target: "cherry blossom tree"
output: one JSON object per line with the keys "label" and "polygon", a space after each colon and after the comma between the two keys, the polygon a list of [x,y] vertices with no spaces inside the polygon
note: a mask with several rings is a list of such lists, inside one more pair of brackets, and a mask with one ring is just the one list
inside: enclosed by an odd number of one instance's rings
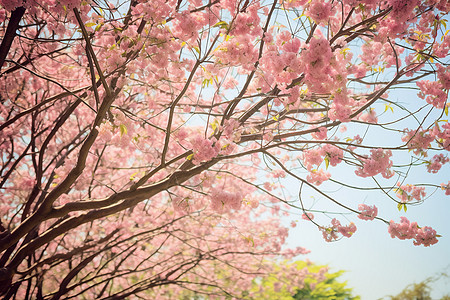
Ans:
{"label": "cherry blossom tree", "polygon": [[[438,178],[432,185],[408,181],[408,174],[415,168],[435,175],[449,166],[450,126],[447,120],[450,83],[448,17],[450,6],[448,0],[311,0],[189,0],[118,1],[96,0],[0,0],[1,43],[0,48],[0,149],[1,153],[0,296],[38,299],[155,297],[177,298],[186,289],[212,296],[242,297],[233,293],[235,285],[249,289],[252,279],[274,271],[266,259],[281,256],[288,258],[305,252],[304,248],[286,249],[284,245],[288,230],[282,219],[287,212],[300,213],[305,222],[313,222],[328,242],[353,235],[357,224],[335,217],[328,226],[305,202],[304,192],[308,190],[364,221],[375,220],[385,222],[391,236],[425,246],[435,244],[439,236],[433,228],[406,219],[385,221],[375,205],[342,199],[320,188],[329,183],[348,189],[380,191],[401,210],[423,202],[429,191],[450,195],[450,183]],[[298,197],[284,196],[284,181],[294,182]],[[336,175],[341,169],[349,173],[349,181]]]}

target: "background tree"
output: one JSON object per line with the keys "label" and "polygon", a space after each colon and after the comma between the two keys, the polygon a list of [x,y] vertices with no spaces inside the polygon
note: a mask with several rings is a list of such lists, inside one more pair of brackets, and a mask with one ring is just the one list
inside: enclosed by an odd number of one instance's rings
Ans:
{"label": "background tree", "polygon": [[360,296],[352,296],[352,289],[347,287],[345,282],[339,282],[339,277],[342,275],[343,271],[334,272],[332,273],[328,271],[328,267],[324,266],[316,265],[308,261],[297,261],[293,263],[281,263],[274,269],[274,273],[269,274],[262,278],[258,278],[254,280],[251,288],[252,294],[251,299],[282,299],[286,300],[303,299],[313,300],[314,299],[338,299],[343,300],[360,299]]}
{"label": "background tree", "polygon": [[[233,280],[245,286],[260,272],[268,272],[261,260],[268,255],[294,255],[305,251],[282,249],[288,231],[278,220],[291,207],[317,226],[327,241],[351,236],[356,230],[355,223],[346,224],[340,217],[330,218],[331,213],[351,212],[361,219],[385,221],[392,238],[413,239],[415,245],[432,246],[439,237],[435,230],[402,217],[400,223],[380,218],[376,206],[337,198],[318,186],[329,184],[349,189],[380,190],[400,209],[423,202],[427,192],[440,189],[450,195],[449,183],[440,181],[429,184],[407,182],[407,175],[415,169],[437,174],[449,161],[450,125],[443,117],[448,114],[448,91],[450,87],[448,60],[450,41],[446,25],[450,5],[447,0],[331,1],[236,1],[164,0],[144,1],[60,0],[0,0],[1,43],[0,48],[0,144],[1,158],[0,294],[6,297],[49,299],[77,297],[116,299],[148,293],[165,293],[157,287],[173,285],[212,295],[233,295],[224,278],[207,269],[232,264]],[[302,196],[307,189],[337,205],[335,209],[312,208]],[[389,91],[417,89],[421,102],[389,96]],[[282,185],[285,176],[295,180],[299,197],[284,197]],[[331,176],[337,166],[355,177],[339,178]],[[364,185],[356,186],[357,177],[366,178]],[[374,134],[390,138],[373,141]],[[313,216],[313,210],[326,213]]]}
{"label": "background tree", "polygon": [[[429,300],[433,299],[431,296],[432,287],[429,285],[435,282],[444,277],[444,278],[449,276],[445,273],[438,276],[430,277],[418,283],[414,283],[407,286],[397,295],[393,296],[389,296],[389,299],[394,300]],[[442,300],[446,300],[450,299],[450,295],[445,295],[440,298]]]}
{"label": "background tree", "polygon": [[391,296],[390,299],[395,300],[405,300],[409,299],[424,300],[431,300],[430,293],[430,288],[427,283],[424,281],[419,283],[415,283],[405,288],[402,292],[395,296]]}

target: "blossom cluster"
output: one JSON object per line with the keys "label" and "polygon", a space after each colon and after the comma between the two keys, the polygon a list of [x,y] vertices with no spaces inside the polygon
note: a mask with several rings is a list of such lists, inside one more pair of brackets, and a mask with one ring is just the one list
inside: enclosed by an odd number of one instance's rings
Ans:
{"label": "blossom cluster", "polygon": [[345,237],[349,238],[350,237],[355,233],[357,229],[355,224],[352,221],[349,225],[345,226],[341,225],[340,221],[335,218],[331,220],[331,226],[327,227],[320,227],[319,229],[322,233],[323,237],[325,241],[330,242],[334,241],[338,239],[340,234]]}
{"label": "blossom cluster", "polygon": [[[303,162],[308,171],[310,172],[307,177],[307,181],[316,185],[320,185],[324,181],[328,180],[332,175],[322,169],[314,169],[315,165],[317,167],[325,160],[327,165],[335,166],[341,162],[344,156],[343,150],[331,144],[326,144],[321,147],[315,149],[305,150],[303,153]],[[326,135],[326,130],[321,130],[316,134],[321,136]]]}
{"label": "blossom cluster", "polygon": [[314,168],[314,166],[319,166],[323,162],[326,157],[330,165],[335,166],[341,162],[343,158],[344,154],[342,149],[331,144],[324,144],[322,147],[314,149],[306,150],[303,153],[303,161],[308,171],[312,171]]}
{"label": "blossom cluster", "polygon": [[308,11],[304,14],[308,16],[318,24],[322,24],[327,22],[332,12],[332,7],[331,2],[325,1],[311,1],[308,6]]}
{"label": "blossom cluster", "polygon": [[246,70],[253,70],[254,64],[258,58],[258,53],[256,49],[253,45],[253,41],[250,36],[244,35],[246,36],[239,36],[230,38],[222,43],[215,52],[215,56],[217,60],[217,63],[234,66],[239,65]]}
{"label": "blossom cluster", "polygon": [[[289,31],[283,31],[274,38],[271,32],[267,32],[264,38],[265,43],[264,54],[260,61],[260,67],[262,72],[258,77],[258,87],[268,91],[271,85],[277,85],[283,89],[288,85],[303,72],[304,66],[299,54],[301,48],[305,46],[298,38],[293,38]],[[288,102],[294,102],[299,99],[294,99],[296,93],[298,95],[298,87],[288,90],[286,94],[290,94]]]}
{"label": "blossom cluster", "polygon": [[311,134],[312,137],[317,140],[326,140],[327,138],[327,128],[325,127],[322,127],[318,128],[318,131]]}
{"label": "blossom cluster", "polygon": [[434,244],[438,242],[437,238],[437,234],[435,230],[430,227],[426,226],[422,228],[418,226],[416,222],[411,222],[405,217],[401,217],[400,223],[395,223],[392,219],[389,226],[388,231],[393,239],[396,237],[402,240],[409,239],[414,239],[414,246],[423,245],[426,247]]}
{"label": "blossom cluster", "polygon": [[243,197],[241,193],[239,192],[224,191],[224,190],[217,188],[213,188],[210,194],[211,204],[211,209],[219,213],[224,213],[231,210],[231,209],[235,210],[239,210],[242,204]]}
{"label": "blossom cluster", "polygon": [[437,68],[437,72],[438,78],[443,88],[444,89],[448,91],[449,89],[450,91],[450,67],[443,67],[442,65],[438,65]]}
{"label": "blossom cluster", "polygon": [[307,220],[309,221],[314,219],[314,214],[305,212],[306,213],[301,214],[303,215],[301,216],[303,220]]}
{"label": "blossom cluster", "polygon": [[426,100],[426,102],[432,105],[437,108],[442,109],[446,103],[448,95],[443,89],[444,88],[442,83],[438,81],[421,80],[416,82],[416,85],[420,88],[420,92],[418,93],[418,97],[422,99]]}
{"label": "blossom cluster", "polygon": [[434,44],[433,47],[433,51],[436,56],[440,58],[445,58],[443,57],[447,56],[450,51],[450,35],[445,35],[443,38],[443,42],[439,44],[439,43]]}
{"label": "blossom cluster", "polygon": [[224,126],[223,127],[223,133],[224,137],[235,142],[239,142],[241,135],[240,131],[238,130],[239,126],[240,125],[238,121],[234,119],[231,119],[226,121]]}
{"label": "blossom cluster", "polygon": [[391,178],[394,174],[390,169],[394,163],[390,159],[393,153],[389,150],[384,150],[380,148],[370,150],[371,156],[363,159],[362,158],[363,166],[359,168],[355,171],[356,175],[363,177],[367,177],[374,176],[381,173],[384,178]]}
{"label": "blossom cluster", "polygon": [[398,22],[405,22],[410,18],[414,8],[416,7],[419,1],[417,0],[388,0],[388,2],[392,7],[392,13],[390,16]]}
{"label": "blossom cluster", "polygon": [[198,164],[202,162],[207,161],[219,154],[220,148],[218,143],[214,143],[217,141],[214,139],[208,139],[199,134],[196,134],[191,141],[191,146],[194,154],[192,162],[195,164]]}
{"label": "blossom cluster", "polygon": [[314,148],[316,149],[312,149],[303,151],[303,162],[308,171],[312,171],[314,168],[314,166],[319,166],[323,161],[323,156],[324,154],[321,148]]}
{"label": "blossom cluster", "polygon": [[425,187],[418,187],[414,185],[411,184],[401,185],[401,183],[397,183],[398,187],[396,191],[396,195],[403,203],[408,202],[412,200],[422,201],[425,196],[426,196]]}
{"label": "blossom cluster", "polygon": [[350,120],[349,118],[352,112],[351,108],[355,106],[355,102],[353,98],[349,96],[349,92],[345,87],[344,89],[340,89],[335,92],[332,96],[333,98],[333,102],[330,108],[328,115],[331,120],[339,120],[343,122],[347,122]]}
{"label": "blossom cluster", "polygon": [[172,6],[167,3],[169,1],[159,0],[153,1],[142,1],[134,7],[132,7],[133,11],[133,15],[137,17],[141,17],[145,15],[147,18],[151,18],[155,22],[160,22],[169,16],[174,10]]}
{"label": "blossom cluster", "polygon": [[359,119],[364,122],[369,123],[375,124],[378,123],[378,118],[376,113],[374,109],[373,108],[366,112],[364,113],[359,116]]}
{"label": "blossom cluster", "polygon": [[418,129],[416,130],[405,129],[404,131],[405,135],[402,137],[402,141],[406,143],[408,148],[414,150],[413,152],[417,155],[425,153],[425,151],[429,148],[431,143],[434,139],[434,134],[430,131]]}
{"label": "blossom cluster", "polygon": [[323,170],[324,169],[321,169],[317,170],[313,170],[308,174],[306,178],[308,182],[318,185],[322,184],[324,181],[328,180],[331,176],[331,174],[330,173]]}
{"label": "blossom cluster", "polygon": [[364,204],[359,204],[358,207],[358,211],[359,209],[360,213],[357,217],[363,220],[372,220],[377,216],[378,212],[378,210],[376,206],[375,205],[371,206]]}
{"label": "blossom cluster", "polygon": [[326,144],[322,146],[322,152],[325,154],[326,158],[331,166],[336,166],[342,161],[344,154],[342,149],[331,144]]}
{"label": "blossom cluster", "polygon": [[[438,142],[440,146],[444,149],[448,151],[450,151],[450,123],[446,122],[442,127],[442,130],[438,130],[440,131],[437,133]],[[437,126],[434,128],[438,129]]]}
{"label": "blossom cluster", "polygon": [[444,154],[435,154],[427,166],[427,171],[430,173],[436,173],[441,169],[442,165],[443,165],[449,162],[450,160],[447,156],[444,156]]}
{"label": "blossom cluster", "polygon": [[309,62],[305,64],[305,79],[307,83],[310,90],[316,92],[324,92],[328,89],[324,86],[326,82],[330,82],[329,74],[332,73],[331,70],[330,63],[333,56],[328,40],[324,36],[319,36],[311,40],[308,46],[307,50],[302,51],[301,59],[305,62]]}
{"label": "blossom cluster", "polygon": [[124,147],[130,144],[134,135],[134,127],[130,119],[125,116],[122,112],[117,110],[113,110],[114,122],[107,121],[103,122],[98,128],[99,136],[99,140],[119,147]]}

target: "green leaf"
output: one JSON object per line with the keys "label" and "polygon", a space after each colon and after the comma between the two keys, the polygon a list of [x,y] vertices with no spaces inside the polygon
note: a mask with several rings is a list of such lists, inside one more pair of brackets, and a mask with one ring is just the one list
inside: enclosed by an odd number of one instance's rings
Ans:
{"label": "green leaf", "polygon": [[397,207],[399,211],[401,211],[402,207],[405,212],[407,211],[407,207],[406,203],[398,203]]}
{"label": "green leaf", "polygon": [[325,160],[326,169],[328,169],[329,165],[329,159],[328,154],[326,157],[325,155],[324,162]]}
{"label": "green leaf", "polygon": [[221,21],[212,26],[215,27],[220,27],[222,29],[228,29],[228,23],[224,21]]}
{"label": "green leaf", "polygon": [[215,133],[217,128],[218,129],[220,124],[219,123],[217,120],[218,119],[214,120],[211,124],[211,128],[212,128]]}
{"label": "green leaf", "polygon": [[119,128],[120,130],[121,136],[124,136],[122,135],[127,134],[127,129],[125,125],[124,124],[120,124]]}
{"label": "green leaf", "polygon": [[192,160],[194,156],[193,152],[192,154],[188,155],[186,159],[188,160]]}
{"label": "green leaf", "polygon": [[204,79],[202,82],[202,88],[208,87],[210,83],[209,79]]}
{"label": "green leaf", "polygon": [[97,24],[93,22],[89,22],[84,25],[87,27],[91,27],[96,25]]}
{"label": "green leaf", "polygon": [[134,179],[135,179],[137,174],[139,173],[137,172],[133,173],[130,177],[130,181],[134,181]]}
{"label": "green leaf", "polygon": [[386,112],[389,108],[393,114],[394,111],[391,105],[389,104],[385,104],[385,108],[384,112]]}
{"label": "green leaf", "polygon": [[244,238],[249,242],[251,242],[253,247],[255,246],[254,240],[252,236],[249,236]]}

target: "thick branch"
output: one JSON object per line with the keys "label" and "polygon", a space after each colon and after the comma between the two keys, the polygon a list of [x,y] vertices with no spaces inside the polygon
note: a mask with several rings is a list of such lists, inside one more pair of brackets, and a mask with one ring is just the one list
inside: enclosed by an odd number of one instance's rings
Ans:
{"label": "thick branch", "polygon": [[19,26],[19,23],[21,19],[25,12],[25,8],[23,7],[17,7],[11,14],[11,15],[5,35],[0,46],[0,71],[2,67],[8,54],[14,39],[16,35],[16,32]]}

